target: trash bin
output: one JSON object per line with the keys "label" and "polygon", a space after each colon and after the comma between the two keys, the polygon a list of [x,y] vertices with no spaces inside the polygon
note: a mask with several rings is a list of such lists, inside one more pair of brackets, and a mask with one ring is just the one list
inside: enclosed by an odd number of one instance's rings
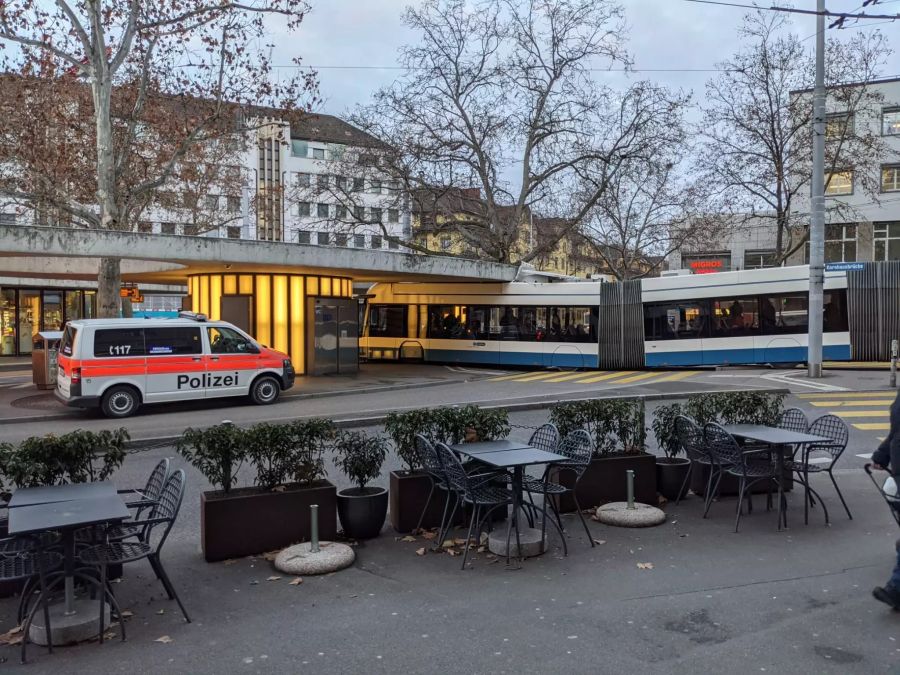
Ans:
{"label": "trash bin", "polygon": [[40,331],[34,339],[32,354],[33,382],[40,389],[52,389],[56,386],[58,362],[58,354],[60,342],[63,334],[61,331]]}

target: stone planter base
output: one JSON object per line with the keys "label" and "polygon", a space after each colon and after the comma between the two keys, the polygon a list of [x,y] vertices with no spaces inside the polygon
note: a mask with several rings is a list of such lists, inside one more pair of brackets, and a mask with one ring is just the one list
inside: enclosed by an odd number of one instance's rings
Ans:
{"label": "stone planter base", "polygon": [[[582,508],[587,509],[608,502],[627,500],[626,471],[630,469],[635,472],[634,489],[635,501],[653,505],[657,504],[656,467],[656,456],[646,453],[637,453],[607,456],[593,459],[578,483],[576,495]],[[553,470],[550,480],[568,487],[574,485],[574,474],[570,471]],[[577,508],[570,494],[559,497],[558,506],[561,512],[572,512]]]}

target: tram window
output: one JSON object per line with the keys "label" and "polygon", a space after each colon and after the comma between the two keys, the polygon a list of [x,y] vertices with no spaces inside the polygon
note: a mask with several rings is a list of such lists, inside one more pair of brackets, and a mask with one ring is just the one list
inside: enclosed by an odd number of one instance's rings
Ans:
{"label": "tram window", "polygon": [[759,328],[761,334],[805,333],[808,329],[808,294],[791,294],[789,295],[781,295],[761,296],[759,300]]}
{"label": "tram window", "polygon": [[596,329],[597,317],[590,307],[551,307],[549,311],[549,324],[546,339],[550,341],[575,342],[585,342],[596,341],[597,337]]}
{"label": "tram window", "polygon": [[407,331],[407,307],[400,305],[393,306],[389,305],[371,305],[369,311],[369,336],[374,337],[406,337]]}
{"label": "tram window", "polygon": [[712,300],[711,307],[712,311],[710,333],[712,337],[724,337],[745,336],[754,334],[758,326],[758,300],[754,297],[738,297],[734,298]]}
{"label": "tram window", "polygon": [[516,309],[517,313],[519,337],[519,341],[540,341],[546,338],[547,313],[547,309],[543,307],[521,307]]}
{"label": "tram window", "polygon": [[499,339],[506,341],[516,341],[520,340],[521,313],[519,308],[508,306],[500,307],[499,326]]}
{"label": "tram window", "polygon": [[645,306],[645,339],[650,340],[695,339],[709,336],[709,319],[706,302],[675,302],[654,304]]}
{"label": "tram window", "polygon": [[463,312],[461,306],[447,305],[429,306],[429,337],[433,338],[452,339],[464,338],[465,336]]}
{"label": "tram window", "polygon": [[476,307],[466,307],[466,314],[465,332],[462,337],[481,340],[492,339],[496,337],[491,335],[496,324],[493,320],[492,314],[495,308],[478,306]]}
{"label": "tram window", "polygon": [[846,291],[842,289],[838,290],[826,291],[824,295],[824,303],[823,326],[825,332],[845,332],[849,330],[846,297]]}

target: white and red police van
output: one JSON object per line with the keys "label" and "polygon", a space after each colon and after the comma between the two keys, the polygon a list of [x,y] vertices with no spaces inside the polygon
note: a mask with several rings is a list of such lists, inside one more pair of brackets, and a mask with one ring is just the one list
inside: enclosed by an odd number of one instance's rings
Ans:
{"label": "white and red police van", "polygon": [[263,346],[235,326],[223,321],[207,321],[204,315],[181,311],[177,319],[88,319],[67,322],[59,350],[56,396],[68,405],[78,407],[99,407],[107,417],[121,418],[134,414],[142,404],[221,397],[248,396],[255,404],[269,404],[277,400],[281,392],[293,386],[295,375],[289,356]]}

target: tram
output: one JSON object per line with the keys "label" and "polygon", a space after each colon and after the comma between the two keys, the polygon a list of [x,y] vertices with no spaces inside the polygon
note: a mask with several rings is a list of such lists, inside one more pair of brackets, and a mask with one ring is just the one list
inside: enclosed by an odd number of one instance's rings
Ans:
{"label": "tram", "polygon": [[[621,282],[573,281],[489,283],[403,283],[375,284],[369,292],[360,346],[362,357],[371,360],[404,360],[471,365],[564,368],[626,368],[753,364],[799,364],[806,361],[808,333],[808,265],[708,274],[690,274]],[[836,271],[825,275],[823,356],[825,360],[848,360],[854,357],[850,327],[853,312],[848,302],[848,272]]]}

